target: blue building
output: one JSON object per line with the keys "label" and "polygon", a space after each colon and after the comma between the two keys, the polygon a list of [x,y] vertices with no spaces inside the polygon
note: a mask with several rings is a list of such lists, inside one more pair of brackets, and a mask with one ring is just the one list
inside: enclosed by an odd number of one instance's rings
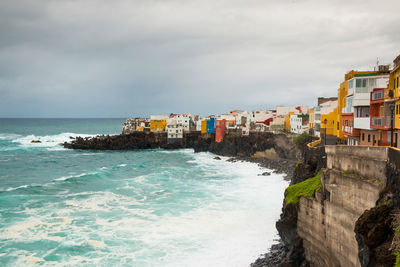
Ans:
{"label": "blue building", "polygon": [[207,120],[207,133],[215,133],[215,118],[211,118]]}

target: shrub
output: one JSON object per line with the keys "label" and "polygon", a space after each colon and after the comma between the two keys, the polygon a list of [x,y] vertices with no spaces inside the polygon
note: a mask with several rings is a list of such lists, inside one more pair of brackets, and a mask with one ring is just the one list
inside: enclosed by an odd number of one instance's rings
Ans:
{"label": "shrub", "polygon": [[304,146],[308,143],[311,142],[311,138],[309,134],[306,132],[303,133],[299,135],[294,139],[294,143],[299,147],[303,147]]}
{"label": "shrub", "polygon": [[299,197],[302,196],[307,196],[309,197],[314,196],[315,192],[321,189],[322,186],[321,181],[321,170],[317,175],[304,181],[300,183],[289,186],[285,191],[285,201],[287,204],[291,203],[295,203],[295,204],[299,202]]}

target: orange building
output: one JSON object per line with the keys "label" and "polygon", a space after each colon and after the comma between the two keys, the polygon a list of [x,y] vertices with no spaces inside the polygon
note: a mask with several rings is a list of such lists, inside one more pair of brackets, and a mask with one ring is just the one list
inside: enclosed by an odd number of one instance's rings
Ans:
{"label": "orange building", "polygon": [[226,133],[226,120],[224,119],[220,120],[216,120],[215,125],[215,141],[218,142],[222,142]]}

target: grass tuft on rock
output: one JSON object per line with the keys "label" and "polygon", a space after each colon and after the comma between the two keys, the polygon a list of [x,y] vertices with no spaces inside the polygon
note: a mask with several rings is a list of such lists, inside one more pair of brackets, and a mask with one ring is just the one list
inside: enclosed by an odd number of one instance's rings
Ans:
{"label": "grass tuft on rock", "polygon": [[300,183],[289,186],[285,191],[285,201],[287,204],[291,203],[295,203],[295,204],[299,202],[299,197],[302,196],[306,196],[310,197],[314,196],[315,192],[321,189],[322,186],[321,181],[321,170],[317,175],[304,181]]}
{"label": "grass tuft on rock", "polygon": [[399,250],[396,254],[395,252],[396,257],[396,261],[395,262],[394,267],[400,267],[400,251]]}

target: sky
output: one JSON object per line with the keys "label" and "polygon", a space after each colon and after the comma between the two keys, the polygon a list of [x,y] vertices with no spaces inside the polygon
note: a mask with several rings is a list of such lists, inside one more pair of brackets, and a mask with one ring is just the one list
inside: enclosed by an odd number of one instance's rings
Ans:
{"label": "sky", "polygon": [[35,0],[0,0],[0,117],[130,117],[154,114],[185,113],[205,115],[227,112],[234,109],[272,109],[277,105],[315,105],[319,96],[337,96],[337,88],[348,70],[372,70],[379,59],[380,64],[390,64],[400,53],[400,0],[363,1],[339,0],[150,0]]}

